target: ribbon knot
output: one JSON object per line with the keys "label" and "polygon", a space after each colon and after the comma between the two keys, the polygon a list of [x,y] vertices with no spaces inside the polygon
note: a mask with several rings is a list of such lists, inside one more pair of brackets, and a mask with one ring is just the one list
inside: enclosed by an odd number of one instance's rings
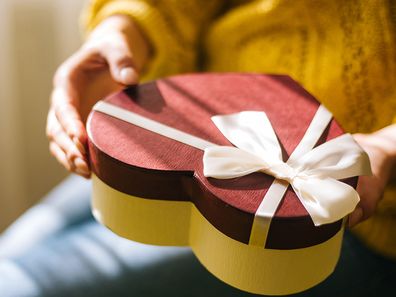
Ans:
{"label": "ribbon knot", "polygon": [[345,134],[331,140],[303,154],[298,154],[297,158],[291,158],[285,163],[282,159],[282,151],[273,127],[264,112],[245,111],[236,114],[212,117],[213,122],[221,132],[235,147],[227,146],[214,146],[205,148],[203,160],[205,176],[220,179],[229,179],[244,176],[254,172],[263,172],[290,183],[294,191],[310,215],[316,226],[337,221],[353,211],[359,201],[359,196],[353,187],[337,180],[355,176],[371,174],[370,163],[367,155],[354,140],[350,134]]}
{"label": "ribbon knot", "polygon": [[265,169],[261,170],[261,172],[266,173],[273,176],[278,179],[284,180],[290,183],[297,177],[301,175],[299,170],[296,169],[284,162],[273,165],[269,169]]}

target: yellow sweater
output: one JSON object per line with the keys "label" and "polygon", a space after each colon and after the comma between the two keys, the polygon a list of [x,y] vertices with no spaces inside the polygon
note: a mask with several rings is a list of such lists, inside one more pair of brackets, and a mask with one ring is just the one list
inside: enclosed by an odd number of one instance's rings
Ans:
{"label": "yellow sweater", "polygon": [[[308,0],[292,1],[280,0],[232,1],[210,0],[93,0],[89,6],[84,17],[86,27],[90,30],[105,18],[113,14],[127,14],[133,18],[147,37],[155,51],[143,79],[152,79],[172,74],[196,71],[239,71],[288,74],[299,82],[333,112],[336,118],[348,132],[373,132],[396,121],[396,6],[389,0],[352,0],[348,1]],[[396,259],[396,182],[388,187],[375,215],[355,228],[354,232],[372,248]]]}

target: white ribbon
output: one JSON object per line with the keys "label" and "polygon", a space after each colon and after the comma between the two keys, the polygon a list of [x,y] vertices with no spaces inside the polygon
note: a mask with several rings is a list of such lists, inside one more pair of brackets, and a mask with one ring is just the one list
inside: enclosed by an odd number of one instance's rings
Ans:
{"label": "white ribbon", "polygon": [[273,176],[290,184],[311,217],[316,226],[334,222],[341,219],[353,211],[359,201],[359,194],[350,186],[337,180],[355,176],[371,174],[368,156],[353,139],[350,134],[345,134],[327,142],[298,157],[290,158],[288,162],[283,162],[281,148],[276,135],[265,113],[261,112],[246,111],[230,115],[211,117],[214,123],[222,133],[235,147],[227,146],[206,147],[204,154],[204,176],[220,179],[226,179],[244,176],[254,172],[262,172]]}

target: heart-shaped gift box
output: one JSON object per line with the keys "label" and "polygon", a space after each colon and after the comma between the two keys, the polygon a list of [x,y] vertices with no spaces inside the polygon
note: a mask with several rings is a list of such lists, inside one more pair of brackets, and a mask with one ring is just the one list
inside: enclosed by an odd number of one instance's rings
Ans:
{"label": "heart-shaped gift box", "polygon": [[[357,203],[356,197],[337,197],[346,201],[347,209],[343,209],[344,202],[333,203],[342,216],[314,222],[307,209],[321,207],[318,214],[327,217],[326,204],[321,201],[312,206],[309,197],[304,201],[300,199],[306,191],[289,186],[297,173],[282,178],[282,174],[267,174],[267,167],[242,174],[214,177],[206,172],[219,170],[225,157],[209,150],[211,146],[231,146],[239,142],[249,150],[249,143],[256,135],[243,139],[245,130],[238,134],[238,126],[222,127],[231,120],[242,120],[241,125],[250,125],[259,135],[264,129],[261,124],[273,127],[272,142],[278,142],[281,161],[286,162],[294,154],[301,156],[324,143],[337,141],[343,130],[326,109],[309,93],[287,76],[225,73],[221,74],[209,73],[176,76],[142,84],[112,95],[98,103],[88,118],[89,152],[93,174],[93,212],[97,220],[122,237],[149,244],[180,246],[190,246],[203,265],[218,278],[240,289],[255,293],[277,295],[288,294],[304,290],[320,282],[333,271],[339,256],[343,230],[343,219]],[[355,187],[357,183],[356,172],[367,173],[367,157],[361,150],[351,158],[360,167],[342,175],[342,183]],[[334,153],[318,163],[326,166],[327,162],[343,163],[344,157],[334,157]],[[312,190],[322,191],[325,196],[333,196],[332,189],[313,183]],[[243,164],[226,165],[235,173],[245,169]],[[334,143],[333,150],[348,150],[348,146]],[[210,118],[216,115],[233,115],[217,119],[217,128]],[[335,187],[334,196],[341,195]],[[227,158],[234,162],[232,155]],[[207,159],[203,161],[204,151]]]}

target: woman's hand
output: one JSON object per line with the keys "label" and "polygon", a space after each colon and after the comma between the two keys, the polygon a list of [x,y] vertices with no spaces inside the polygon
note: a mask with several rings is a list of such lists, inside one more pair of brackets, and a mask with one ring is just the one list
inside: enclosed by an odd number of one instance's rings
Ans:
{"label": "woman's hand", "polygon": [[395,166],[396,146],[394,135],[396,136],[396,126],[394,125],[386,128],[375,133],[369,134],[355,134],[354,138],[367,153],[369,155],[373,176],[360,176],[357,190],[361,199],[358,205],[354,211],[349,217],[349,226],[352,227],[355,225],[371,216],[374,212],[383,195],[386,186],[390,179]]}
{"label": "woman's hand", "polygon": [[51,104],[48,115],[46,132],[50,143],[50,150],[53,156],[68,170],[87,178],[91,175],[87,158],[87,133],[85,127],[85,121],[93,105],[100,99],[113,92],[138,82],[138,74],[143,68],[148,58],[149,52],[147,43],[131,19],[127,16],[117,15],[108,18],[95,28],[81,48],[58,68],[54,78],[54,85],[51,97]]}

